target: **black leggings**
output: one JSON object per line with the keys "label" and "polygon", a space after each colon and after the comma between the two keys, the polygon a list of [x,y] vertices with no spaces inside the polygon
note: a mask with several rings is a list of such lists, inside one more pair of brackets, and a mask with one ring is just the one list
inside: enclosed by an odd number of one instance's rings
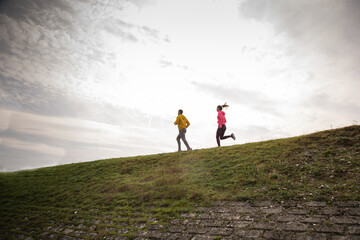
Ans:
{"label": "black leggings", "polygon": [[221,128],[219,126],[216,133],[216,140],[219,147],[220,145],[220,139],[222,140],[231,137],[230,135],[224,136],[226,130],[226,126],[224,123]]}

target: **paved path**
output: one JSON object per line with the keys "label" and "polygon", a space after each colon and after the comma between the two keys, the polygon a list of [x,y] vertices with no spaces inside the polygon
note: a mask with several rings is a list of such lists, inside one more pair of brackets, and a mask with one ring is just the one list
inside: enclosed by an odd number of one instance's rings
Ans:
{"label": "paved path", "polygon": [[[360,240],[360,202],[356,201],[325,203],[327,202],[294,202],[290,201],[281,203],[263,202],[248,203],[240,202],[214,202],[211,207],[199,207],[195,213],[183,213],[180,219],[176,219],[163,226],[154,218],[144,219],[140,221],[132,220],[130,225],[126,222],[117,221],[114,215],[95,216],[90,220],[80,219],[71,221],[67,223],[54,223],[43,229],[43,233],[36,237],[28,237],[21,235],[13,236],[13,239],[23,239],[27,240],[42,239],[55,239],[68,240],[91,239],[125,240],[132,239],[142,240],[149,239],[194,240],[217,239],[288,239],[329,240]],[[123,236],[129,233],[129,229],[136,229],[134,237],[128,238]],[[0,239],[10,239],[2,238],[0,234]]]}
{"label": "paved path", "polygon": [[139,232],[139,239],[182,239],[186,240],[190,239],[194,240],[211,239],[314,239],[318,240],[327,239],[337,240],[354,239],[360,239],[360,202],[353,201],[349,202],[335,202],[329,205],[325,202],[284,202],[280,203],[264,202],[249,203],[231,202],[216,202],[212,207],[204,208],[197,208],[201,213],[186,213],[182,214],[181,219],[173,220],[168,226],[154,225],[150,225],[147,231]]}

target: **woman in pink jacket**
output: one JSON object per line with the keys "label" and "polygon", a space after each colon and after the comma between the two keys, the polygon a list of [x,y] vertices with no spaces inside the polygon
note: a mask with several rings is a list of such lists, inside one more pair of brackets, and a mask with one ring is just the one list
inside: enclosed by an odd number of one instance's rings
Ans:
{"label": "woman in pink jacket", "polygon": [[223,140],[228,138],[231,137],[235,140],[236,139],[234,134],[233,133],[230,135],[224,136],[226,129],[226,127],[225,122],[226,124],[225,112],[222,111],[223,107],[228,108],[226,107],[230,107],[225,103],[226,104],[217,106],[218,115],[217,118],[218,128],[216,134],[216,140],[219,147],[220,145],[220,139]]}

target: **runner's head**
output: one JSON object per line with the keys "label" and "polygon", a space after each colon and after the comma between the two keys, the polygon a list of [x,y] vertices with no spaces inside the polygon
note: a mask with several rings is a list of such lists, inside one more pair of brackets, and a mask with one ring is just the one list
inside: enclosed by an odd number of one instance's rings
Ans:
{"label": "runner's head", "polygon": [[178,114],[179,115],[183,113],[183,110],[181,109],[179,109]]}
{"label": "runner's head", "polygon": [[217,111],[220,111],[224,108],[226,108],[230,106],[226,103],[222,105],[218,105],[217,107]]}

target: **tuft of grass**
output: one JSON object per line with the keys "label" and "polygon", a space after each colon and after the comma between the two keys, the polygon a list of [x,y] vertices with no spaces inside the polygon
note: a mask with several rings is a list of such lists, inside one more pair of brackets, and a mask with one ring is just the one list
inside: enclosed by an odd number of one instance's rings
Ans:
{"label": "tuft of grass", "polygon": [[[0,236],[16,236],[28,233],[35,238],[48,226],[56,223],[71,224],[83,222],[91,227],[94,221],[104,221],[105,216],[110,214],[111,218],[123,223],[127,226],[135,226],[141,223],[148,225],[155,219],[159,225],[165,223],[170,219],[178,217],[182,211],[191,210],[198,205],[205,205],[214,200],[227,200],[244,201],[267,200],[277,201],[286,200],[360,200],[360,143],[360,126],[352,126],[344,128],[320,132],[297,137],[194,151],[102,160],[97,161],[0,174],[0,226],[1,224]],[[110,229],[117,226],[99,224],[98,237],[105,231],[115,233]],[[131,237],[139,228],[129,227],[128,231],[124,231],[123,236]]]}

